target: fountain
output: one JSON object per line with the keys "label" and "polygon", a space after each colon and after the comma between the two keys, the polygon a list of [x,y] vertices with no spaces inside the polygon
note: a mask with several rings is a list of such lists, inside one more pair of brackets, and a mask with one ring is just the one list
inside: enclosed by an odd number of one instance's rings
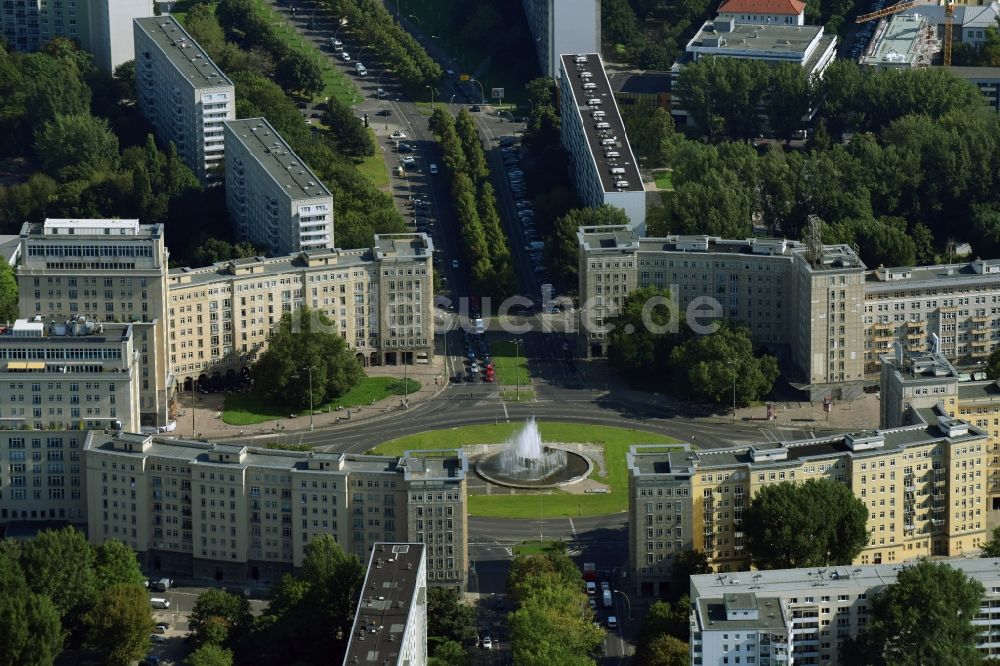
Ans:
{"label": "fountain", "polygon": [[581,455],[559,448],[544,445],[536,421],[532,418],[525,423],[525,427],[511,439],[504,443],[501,450],[487,455],[476,464],[476,469],[480,476],[493,483],[517,487],[538,488],[562,484],[585,476],[590,470],[590,462]]}

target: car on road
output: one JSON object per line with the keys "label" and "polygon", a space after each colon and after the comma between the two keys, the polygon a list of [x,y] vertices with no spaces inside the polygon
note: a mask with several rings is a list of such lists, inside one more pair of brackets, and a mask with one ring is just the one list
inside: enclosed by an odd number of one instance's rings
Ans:
{"label": "car on road", "polygon": [[378,88],[376,92],[376,97],[380,99],[384,97],[385,97],[386,94],[383,88]]}
{"label": "car on road", "polygon": [[398,152],[405,153],[412,152],[413,148],[408,144],[403,142],[399,142],[396,147]]}
{"label": "car on road", "polygon": [[493,646],[492,640],[490,636],[485,636],[482,640],[482,647],[487,650],[491,650]]}
{"label": "car on road", "polygon": [[590,609],[596,613],[598,609],[597,606],[596,599],[591,597],[592,598],[588,598],[588,605]]}
{"label": "car on road", "polygon": [[351,57],[347,51],[340,52],[340,56],[343,62],[349,62],[351,61]]}
{"label": "car on road", "polygon": [[459,262],[457,259],[453,259],[451,263],[452,270],[453,269],[458,269],[459,267]]}
{"label": "car on road", "polygon": [[164,622],[160,622],[155,625],[153,631],[157,634],[164,634],[169,628],[171,624]]}
{"label": "car on road", "polygon": [[[602,592],[605,591],[610,591],[610,587],[608,582],[603,580],[600,584]],[[567,350],[568,346],[569,345],[564,342],[563,344],[566,345],[562,348]]]}
{"label": "car on road", "polygon": [[400,130],[394,130],[390,135],[391,138],[396,140],[405,139],[407,138],[407,134]]}
{"label": "car on road", "polygon": [[432,174],[437,174],[438,172],[438,167],[436,163],[431,163],[429,166],[429,173]]}
{"label": "car on road", "polygon": [[410,165],[415,164],[416,161],[414,157],[408,155],[400,158],[400,162],[404,165]]}
{"label": "car on road", "polygon": [[153,643],[165,643],[166,639],[161,635],[155,633],[150,635],[150,641]]}
{"label": "car on road", "polygon": [[470,112],[480,112],[482,108],[478,105],[472,105],[470,108]]}
{"label": "car on road", "polygon": [[612,629],[616,628],[618,625],[617,617],[613,615],[609,615],[607,618],[607,626]]}
{"label": "car on road", "polygon": [[463,376],[461,375],[455,375],[451,377],[451,382],[454,383],[462,383],[463,381]]}
{"label": "car on road", "polygon": [[376,115],[386,117],[391,116],[392,112],[390,108],[386,108],[380,110],[376,112]]}
{"label": "car on road", "polygon": [[589,595],[596,595],[596,584],[592,581],[586,581],[586,593]]}

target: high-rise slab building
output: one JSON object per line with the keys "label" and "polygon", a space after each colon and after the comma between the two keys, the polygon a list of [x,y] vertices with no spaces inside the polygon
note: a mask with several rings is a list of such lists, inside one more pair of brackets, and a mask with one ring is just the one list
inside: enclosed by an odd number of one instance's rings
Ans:
{"label": "high-rise slab building", "polygon": [[386,666],[425,666],[427,662],[427,584],[425,546],[419,543],[376,543],[370,555],[367,572],[355,613],[353,625],[342,666],[370,663]]}
{"label": "high-rise slab building", "polygon": [[266,249],[270,255],[286,255],[305,250],[334,247],[333,201],[331,193],[265,118],[252,118],[226,121],[224,127],[226,160],[225,169],[227,207],[238,239]]}
{"label": "high-rise slab building", "polygon": [[870,537],[854,564],[896,563],[925,556],[954,556],[974,551],[988,538],[987,513],[988,436],[985,432],[949,416],[942,408],[936,406],[909,410],[910,423],[898,427],[793,441],[771,442],[712,450],[693,450],[687,445],[633,446],[628,456],[630,560],[637,592],[644,595],[667,592],[674,555],[689,550],[704,551],[717,571],[743,570],[749,563],[743,535],[743,512],[760,488],[777,483],[824,479],[845,483],[868,508]]}
{"label": "high-rise slab building", "polygon": [[306,545],[319,534],[330,534],[349,552],[364,558],[376,543],[390,540],[425,544],[428,582],[434,585],[464,586],[468,566],[466,500],[467,462],[461,450],[405,452],[401,457],[285,451],[170,439],[134,434],[90,431],[84,447],[88,492],[88,536],[95,545],[116,538],[133,548],[148,567],[219,580],[276,580],[290,568],[302,565]]}
{"label": "high-rise slab building", "polygon": [[371,248],[354,250],[320,249],[274,258],[255,257],[221,262],[208,267],[171,269],[169,277],[170,363],[181,387],[189,391],[195,382],[220,381],[249,367],[267,348],[268,339],[283,313],[297,313],[304,305],[326,316],[364,365],[429,363],[434,357],[433,282],[433,242],[426,234],[375,235]]}
{"label": "high-rise slab building", "polygon": [[192,170],[202,183],[219,182],[223,178],[224,140],[224,121],[235,119],[235,90],[233,84],[172,15],[133,20],[137,97],[140,111],[152,125],[160,142],[164,144],[173,143],[185,164]]}
{"label": "high-rise slab building", "polygon": [[5,0],[0,15],[0,34],[11,48],[18,51],[37,51],[53,38],[62,37],[76,41],[94,56],[94,64],[109,74],[119,65],[134,58],[132,19],[154,16],[153,0]]}
{"label": "high-rise slab building", "polygon": [[87,429],[139,429],[139,364],[134,344],[134,328],[130,323],[98,323],[86,320],[42,322],[40,317],[30,320],[20,319],[8,327],[0,326],[0,523],[84,523],[86,519],[86,490],[82,451]]}
{"label": "high-rise slab building", "polygon": [[[905,567],[897,564],[750,571],[746,570],[722,575],[695,575],[690,578],[691,665],[696,666],[714,664],[769,664],[773,666],[799,664],[838,664],[845,639],[854,637],[869,623],[872,600],[895,581]],[[1000,653],[1000,619],[994,610],[1000,605],[1000,558],[961,558],[939,560],[981,585],[984,591],[979,610],[972,621],[981,631],[976,646],[986,659],[995,659]]]}
{"label": "high-rise slab building", "polygon": [[140,426],[150,428],[165,428],[169,422],[173,383],[167,353],[170,323],[166,312],[168,254],[161,225],[142,225],[136,220],[47,219],[44,223],[25,223],[20,234],[20,263],[17,267],[20,314],[27,317],[40,317],[42,322],[60,322],[81,317],[101,323],[131,323],[138,364]]}
{"label": "high-rise slab building", "polygon": [[561,54],[590,53],[599,53],[601,49],[601,7],[600,0],[523,0],[523,6],[530,31],[535,40],[535,45],[540,66],[544,75],[555,77],[561,75],[559,61]]}

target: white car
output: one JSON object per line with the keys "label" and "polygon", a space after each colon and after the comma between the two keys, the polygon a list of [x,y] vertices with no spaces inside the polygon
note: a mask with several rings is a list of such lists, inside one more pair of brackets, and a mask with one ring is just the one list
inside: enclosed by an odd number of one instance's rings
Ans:
{"label": "white car", "polygon": [[415,163],[415,158],[411,156],[407,155],[400,158],[400,162],[405,165],[411,165]]}
{"label": "white car", "polygon": [[407,137],[406,133],[405,133],[400,130],[396,130],[389,136],[393,139],[406,139]]}
{"label": "white car", "polygon": [[340,56],[343,62],[350,62],[351,58],[348,52],[344,51],[340,54]]}
{"label": "white car", "polygon": [[459,267],[459,262],[457,259],[453,259],[451,263],[451,267],[454,269],[458,269]]}
{"label": "white car", "polygon": [[487,636],[485,637],[484,637],[482,641],[482,645],[483,649],[490,650],[492,649],[492,642],[491,637]]}
{"label": "white car", "polygon": [[610,589],[609,584],[607,581],[603,581],[599,584],[601,585],[601,590],[604,591],[609,591]]}
{"label": "white car", "polygon": [[607,626],[612,629],[617,627],[618,624],[616,616],[610,614],[607,618]]}
{"label": "white car", "polygon": [[436,163],[431,163],[429,166],[429,173],[433,175],[438,173],[438,167]]}

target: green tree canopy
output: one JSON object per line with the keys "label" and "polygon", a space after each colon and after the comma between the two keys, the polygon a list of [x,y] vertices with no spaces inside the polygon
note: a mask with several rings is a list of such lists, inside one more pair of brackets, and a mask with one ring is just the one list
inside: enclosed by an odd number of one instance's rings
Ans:
{"label": "green tree canopy", "polygon": [[[467,666],[470,662],[470,656],[460,643],[453,640],[445,640],[440,642],[434,650],[433,656],[441,666]],[[432,590],[439,588],[431,588]]]}
{"label": "green tree canopy", "polygon": [[0,664],[7,666],[23,665],[40,666],[51,666],[62,649],[63,635],[58,612],[47,596],[30,593],[19,563],[6,552],[0,552],[0,649]]}
{"label": "green tree canopy", "polygon": [[671,351],[678,342],[676,331],[680,330],[680,314],[675,306],[676,302],[668,290],[654,287],[643,287],[630,292],[616,317],[607,319],[606,323],[611,329],[607,336],[609,347],[609,365],[627,377],[635,379],[643,377],[654,382],[663,377],[667,371]]}
{"label": "green tree canopy", "polygon": [[21,553],[21,563],[32,591],[50,597],[63,620],[65,628],[72,631],[78,627],[76,623],[79,616],[93,605],[96,597],[97,581],[94,571],[95,553],[83,534],[72,527],[66,527],[59,530],[45,530],[23,545]]}
{"label": "green tree canopy", "polygon": [[0,261],[0,321],[12,322],[18,315],[18,287],[12,267],[5,261]]}
{"label": "green tree canopy", "polygon": [[458,591],[452,588],[440,587],[433,587],[428,589],[428,634],[432,636],[440,636],[460,644],[468,643],[476,638],[476,616],[475,611],[472,607],[462,603]]}
{"label": "green tree canopy", "polygon": [[100,654],[106,666],[124,666],[143,657],[149,646],[149,638],[154,626],[149,599],[143,587],[132,585],[116,585],[100,592],[95,605],[84,616],[87,632],[86,645]]}
{"label": "green tree canopy", "polygon": [[345,393],[365,376],[355,356],[334,326],[322,313],[304,306],[294,314],[286,312],[276,327],[267,350],[251,369],[256,392],[278,403],[297,409],[308,408],[310,404],[310,380],[312,387],[312,405],[318,406]]}
{"label": "green tree canopy", "polygon": [[194,643],[199,646],[208,643],[222,644],[226,642],[234,632],[242,634],[249,630],[251,619],[250,606],[247,599],[218,588],[211,588],[199,594],[189,617],[189,627]]}
{"label": "green tree canopy", "polygon": [[213,644],[206,644],[199,647],[186,658],[185,663],[188,666],[233,666],[233,651]]}
{"label": "green tree canopy", "polygon": [[35,150],[46,172],[57,179],[63,181],[88,179],[98,172],[114,172],[119,165],[118,140],[105,121],[85,113],[73,115],[57,115],[51,120],[44,123],[35,135]]}
{"label": "green tree canopy", "polygon": [[[981,545],[982,552],[981,557],[987,558],[1000,557],[1000,528],[994,528],[992,532],[989,540]],[[996,353],[995,351],[991,356],[991,362],[993,361],[993,357]]]}
{"label": "green tree canopy", "polygon": [[842,652],[845,662],[862,666],[967,666],[984,662],[976,646],[982,628],[972,623],[979,610],[984,590],[979,583],[943,562],[924,561],[902,567],[895,582],[869,600],[869,620],[855,640],[849,641]]}
{"label": "green tree canopy", "polygon": [[747,549],[755,566],[761,569],[776,569],[850,564],[870,539],[867,527],[868,510],[864,502],[856,497],[848,485],[828,479],[810,479],[803,483],[783,482],[762,487],[743,513]]}
{"label": "green tree canopy", "polygon": [[143,587],[144,578],[134,551],[120,541],[112,539],[105,542],[95,549],[96,553],[94,568],[98,590],[102,590],[115,586],[130,586]]}

